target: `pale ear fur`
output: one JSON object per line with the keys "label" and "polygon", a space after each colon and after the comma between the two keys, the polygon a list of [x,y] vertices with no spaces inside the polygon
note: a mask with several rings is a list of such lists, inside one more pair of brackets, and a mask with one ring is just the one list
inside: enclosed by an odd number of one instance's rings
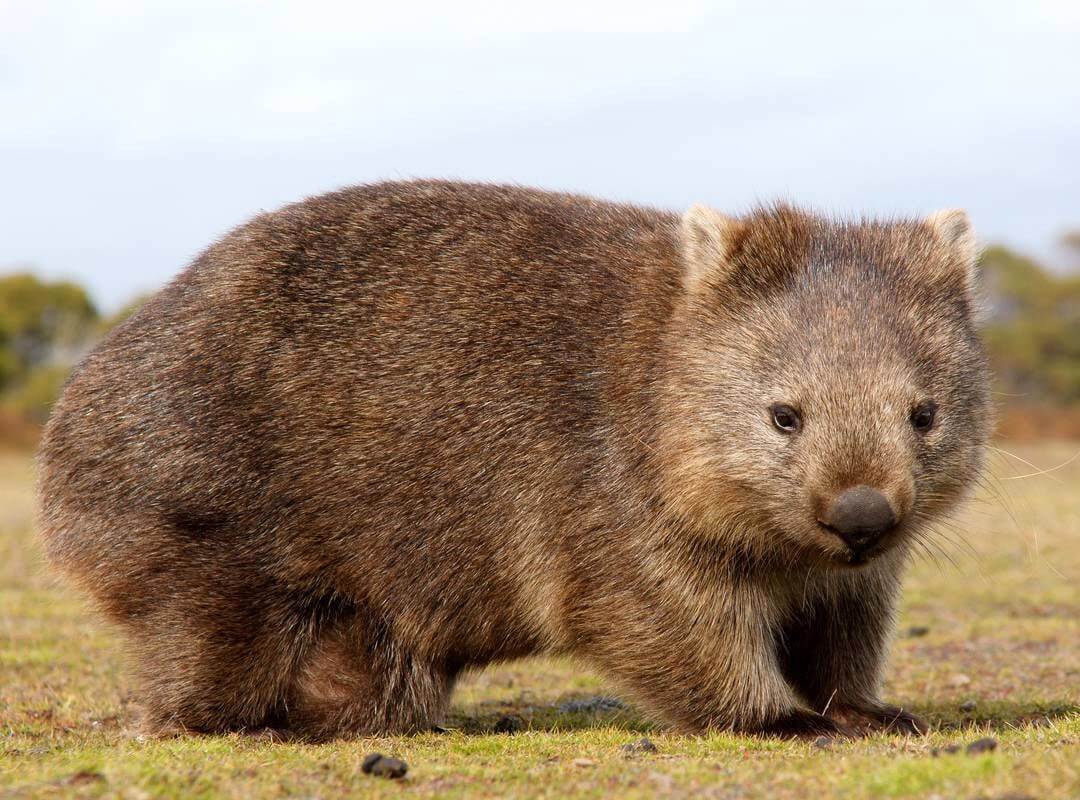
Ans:
{"label": "pale ear fur", "polygon": [[681,246],[686,273],[685,280],[688,289],[694,289],[706,275],[721,277],[730,269],[730,259],[734,252],[742,229],[742,223],[702,204],[694,204],[683,214],[681,222]]}
{"label": "pale ear fur", "polygon": [[934,232],[940,241],[951,251],[958,266],[964,270],[965,284],[970,291],[974,289],[976,278],[975,272],[979,254],[979,247],[969,217],[963,209],[947,209],[933,213],[926,218],[925,222]]}

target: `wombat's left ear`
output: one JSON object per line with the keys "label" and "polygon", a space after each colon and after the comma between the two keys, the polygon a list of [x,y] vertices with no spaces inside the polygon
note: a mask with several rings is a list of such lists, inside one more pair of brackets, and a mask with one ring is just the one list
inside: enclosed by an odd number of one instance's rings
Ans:
{"label": "wombat's left ear", "polygon": [[924,220],[952,256],[952,261],[956,268],[962,270],[966,289],[973,290],[975,283],[975,274],[979,251],[974,231],[967,213],[961,209],[947,209],[932,214]]}

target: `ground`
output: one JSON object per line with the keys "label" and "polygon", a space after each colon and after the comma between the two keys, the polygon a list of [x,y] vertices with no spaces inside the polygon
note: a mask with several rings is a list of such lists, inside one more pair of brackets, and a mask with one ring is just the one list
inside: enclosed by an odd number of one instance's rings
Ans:
{"label": "ground", "polygon": [[[941,532],[945,555],[919,562],[911,570],[888,678],[887,697],[930,719],[935,731],[926,738],[878,736],[848,743],[783,742],[720,734],[697,738],[673,735],[643,719],[632,709],[600,700],[616,690],[573,662],[539,660],[506,665],[471,676],[457,693],[448,732],[401,738],[344,741],[322,745],[279,743],[239,736],[143,740],[132,734],[129,689],[114,635],[95,620],[80,598],[61,586],[44,571],[33,530],[32,467],[28,455],[0,455],[0,798],[13,797],[383,797],[804,797],[1078,798],[1080,788],[1080,457],[1064,465],[1080,448],[1075,443],[1007,448],[1015,455],[995,453],[991,478],[958,522]],[[360,764],[373,750],[402,759],[410,765],[407,777],[398,781],[365,775]],[[621,747],[647,735],[657,752],[625,753]],[[523,725],[517,733],[494,732],[502,716],[515,714]],[[965,747],[986,736],[998,742],[992,752],[968,753]],[[584,700],[584,711],[565,704]]]}

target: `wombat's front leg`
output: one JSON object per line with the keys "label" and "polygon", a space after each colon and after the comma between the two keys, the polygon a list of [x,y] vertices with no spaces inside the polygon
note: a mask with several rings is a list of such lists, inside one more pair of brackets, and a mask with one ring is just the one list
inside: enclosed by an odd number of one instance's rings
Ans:
{"label": "wombat's front leg", "polygon": [[697,597],[679,592],[663,596],[645,596],[625,588],[593,601],[580,617],[587,617],[587,654],[630,691],[639,704],[687,733],[699,733],[712,728],[781,736],[847,734],[843,725],[809,709],[784,678],[777,659],[773,635],[771,599],[754,587],[713,587],[712,596]]}
{"label": "wombat's front leg", "polygon": [[785,674],[813,709],[860,732],[880,730],[920,734],[927,732],[927,724],[909,711],[885,703],[879,698],[889,638],[893,625],[895,600],[899,586],[898,577],[884,570],[832,574],[812,590],[803,605],[795,608],[783,629],[782,661]]}

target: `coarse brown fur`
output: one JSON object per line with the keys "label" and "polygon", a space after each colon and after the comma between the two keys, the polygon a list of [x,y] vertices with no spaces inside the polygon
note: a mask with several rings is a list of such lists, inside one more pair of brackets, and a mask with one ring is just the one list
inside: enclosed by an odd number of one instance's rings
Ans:
{"label": "coarse brown fur", "polygon": [[[641,707],[686,732],[715,728],[787,734],[918,723],[879,699],[883,660],[903,565],[931,521],[949,510],[973,481],[988,432],[987,371],[972,317],[973,238],[961,211],[917,221],[839,223],[780,205],[735,220],[698,206],[683,216],[515,187],[424,181],[347,188],[260,216],[224,237],[116,331],[76,370],[53,414],[41,450],[42,530],[50,557],[126,632],[151,730],[223,731],[274,726],[311,738],[420,731],[438,722],[461,670],[534,653],[576,654],[618,681]],[[836,492],[855,483],[878,487],[903,521],[863,564],[817,519]],[[800,409],[804,427],[794,436],[773,428],[768,408],[779,401]],[[913,431],[910,409],[929,398],[941,409],[931,432]]]}

